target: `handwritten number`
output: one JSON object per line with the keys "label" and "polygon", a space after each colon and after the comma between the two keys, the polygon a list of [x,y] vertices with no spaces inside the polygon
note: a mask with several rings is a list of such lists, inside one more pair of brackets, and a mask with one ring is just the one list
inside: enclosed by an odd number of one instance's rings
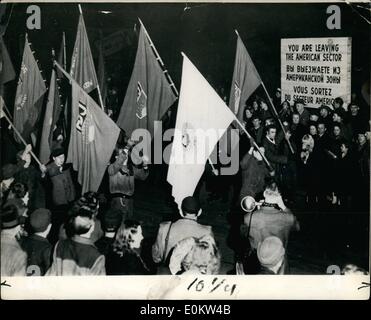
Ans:
{"label": "handwritten number", "polygon": [[199,292],[203,290],[204,288],[204,281],[202,280],[200,280],[197,285],[196,287],[196,291],[200,291]]}
{"label": "handwritten number", "polygon": [[[225,283],[226,279],[219,280],[219,283],[217,277],[216,277],[212,280],[211,285],[210,284],[211,290],[208,292],[211,293],[215,291],[220,288],[223,290],[224,287],[224,292],[229,292],[231,296],[232,295],[233,295],[237,286],[236,284],[230,285]],[[190,290],[196,283],[195,289],[197,292],[201,292],[205,287],[205,283],[204,280],[200,280],[196,277],[190,284],[187,288],[187,290]]]}
{"label": "handwritten number", "polygon": [[197,277],[188,287],[187,290],[191,290],[190,289],[198,279]]}

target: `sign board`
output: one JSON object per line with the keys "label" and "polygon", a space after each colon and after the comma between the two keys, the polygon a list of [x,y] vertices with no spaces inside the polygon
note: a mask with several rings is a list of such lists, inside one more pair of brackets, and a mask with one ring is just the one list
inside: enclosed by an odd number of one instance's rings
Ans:
{"label": "sign board", "polygon": [[[106,57],[114,54],[118,52],[128,45],[131,44],[132,33],[134,33],[132,31],[127,29],[123,29],[113,33],[106,37],[102,39],[103,43],[103,55]],[[99,40],[95,42],[96,48],[99,50],[101,42]]]}
{"label": "sign board", "polygon": [[308,107],[319,107],[322,105],[331,105],[333,101],[336,97],[341,97],[346,105],[350,103],[351,95],[351,38],[297,38],[295,39],[281,39],[281,80],[282,100],[288,100],[292,105],[296,99],[303,99]]}

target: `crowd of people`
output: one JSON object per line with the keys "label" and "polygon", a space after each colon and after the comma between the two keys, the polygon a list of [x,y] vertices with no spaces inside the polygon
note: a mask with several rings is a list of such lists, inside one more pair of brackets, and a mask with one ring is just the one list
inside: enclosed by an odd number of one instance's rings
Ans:
{"label": "crowd of people", "polygon": [[[55,144],[49,164],[38,167],[32,162],[30,145],[17,153],[16,162],[1,166],[1,276],[36,275],[134,275],[197,273],[202,274],[219,274],[221,266],[221,254],[211,226],[200,224],[198,220],[203,211],[197,194],[184,198],[177,219],[160,223],[156,239],[151,245],[151,256],[143,254],[143,224],[135,219],[134,204],[135,180],[146,180],[150,172],[149,158],[136,154],[134,141],[126,137],[118,143],[102,183],[108,188],[82,194],[70,164],[66,164],[66,152],[63,143]],[[357,218],[356,212],[369,212],[370,144],[370,122],[361,107],[353,102],[346,107],[340,97],[331,105],[309,110],[300,99],[293,106],[287,101],[282,102],[278,89],[275,101],[278,117],[263,99],[256,96],[245,102],[244,124],[250,139],[241,133],[240,148],[241,158],[239,175],[240,185],[235,192],[238,205],[238,221],[231,223],[231,235],[225,237],[235,254],[235,265],[232,274],[290,274],[287,254],[290,233],[301,230],[302,224],[289,208],[298,206],[298,196],[302,197],[303,211],[324,213],[341,211],[345,213],[345,225]],[[368,222],[361,226],[368,232]]]}

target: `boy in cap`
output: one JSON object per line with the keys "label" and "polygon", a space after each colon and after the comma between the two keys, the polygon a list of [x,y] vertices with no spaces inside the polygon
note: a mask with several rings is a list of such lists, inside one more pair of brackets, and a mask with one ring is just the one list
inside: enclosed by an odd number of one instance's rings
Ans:
{"label": "boy in cap", "polygon": [[180,241],[186,238],[193,237],[199,238],[208,235],[214,238],[211,226],[202,225],[197,221],[202,212],[199,201],[194,196],[190,196],[183,199],[180,212],[181,218],[174,222],[168,221],[160,223],[156,241],[152,248],[152,257],[155,263],[159,263],[161,262],[166,263],[171,254],[170,253],[176,244]]}
{"label": "boy in cap", "polygon": [[279,238],[274,236],[266,237],[258,246],[257,251],[257,256],[259,261],[261,265],[261,269],[259,274],[269,275],[274,274],[284,274],[284,264],[285,250],[283,246],[282,242]]}
{"label": "boy in cap", "polygon": [[51,213],[48,209],[40,208],[32,212],[30,216],[29,221],[30,228],[32,233],[27,237],[23,239],[21,244],[23,249],[26,251],[28,257],[27,262],[27,266],[39,269],[34,269],[36,273],[35,275],[44,275],[49,268],[51,263],[51,257],[52,247],[47,238],[52,226],[51,221]]}
{"label": "boy in cap", "polygon": [[42,176],[45,177],[47,173],[50,178],[52,185],[52,197],[54,206],[64,206],[69,204],[75,200],[75,187],[72,178],[71,173],[71,169],[70,165],[65,165],[65,150],[61,147],[57,147],[59,148],[54,149],[51,154],[53,161],[49,164],[47,166],[43,165],[40,168],[43,172]]}
{"label": "boy in cap", "polygon": [[19,233],[21,231],[22,217],[20,217],[16,206],[12,205],[5,205],[1,210],[1,228],[2,226],[1,234],[1,277],[14,276],[26,276],[27,254],[21,247],[16,237]]}
{"label": "boy in cap", "polygon": [[50,179],[52,187],[52,200],[53,204],[52,209],[53,214],[52,215],[53,228],[51,234],[51,239],[53,243],[57,240],[59,228],[66,221],[69,204],[75,200],[76,193],[71,174],[71,165],[65,165],[65,151],[61,146],[52,151],[51,156],[53,161],[46,166],[44,165],[40,166],[42,173],[42,177],[45,178],[47,174]]}

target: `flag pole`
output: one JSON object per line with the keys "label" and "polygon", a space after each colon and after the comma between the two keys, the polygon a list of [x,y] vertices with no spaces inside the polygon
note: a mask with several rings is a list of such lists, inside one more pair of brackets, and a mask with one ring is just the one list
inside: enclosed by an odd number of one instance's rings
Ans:
{"label": "flag pole", "polygon": [[71,77],[71,75],[66,72],[59,64],[55,59],[54,61],[54,66],[56,66],[63,74],[64,75],[65,75],[67,79],[71,81],[71,83],[77,83],[76,80]]}
{"label": "flag pole", "polygon": [[65,32],[63,31],[62,39],[63,43],[63,66],[65,70],[67,68],[66,57],[66,45],[65,36]]}
{"label": "flag pole", "polygon": [[[4,108],[8,114],[9,118],[11,119],[12,118],[11,114],[9,110],[5,104],[5,100],[2,106],[2,108]],[[3,99],[2,96],[1,99]]]}
{"label": "flag pole", "polygon": [[97,87],[98,95],[101,107],[103,111],[105,111],[103,102],[101,93],[99,83],[97,83]]}
{"label": "flag pole", "polygon": [[[259,76],[261,84],[266,94],[270,104],[272,108],[282,130],[286,138],[286,130],[285,130],[281,120],[274,106],[270,96],[264,84],[264,83],[260,77],[261,76]],[[295,153],[291,144],[289,140],[288,139],[284,139],[287,141],[289,148],[293,155]],[[235,28],[235,32],[238,37],[240,37],[238,32]]]}
{"label": "flag pole", "polygon": [[177,99],[179,97],[179,93],[167,69],[166,69],[162,59],[161,58],[145,27],[143,23],[139,17],[138,19],[143,29],[151,47],[155,55],[156,59],[159,63],[162,69],[164,74],[168,81],[170,86],[173,90],[176,95]]}
{"label": "flag pole", "polygon": [[213,163],[211,161],[209,156],[208,161],[213,171],[216,171],[216,169]]}
{"label": "flag pole", "polygon": [[239,118],[235,117],[235,120],[244,132],[248,137],[253,144],[253,145],[255,148],[260,154],[267,165],[269,169],[269,171],[274,171],[274,170],[270,163],[265,156],[261,151],[259,148],[259,147],[253,138],[248,132],[244,126],[241,123],[238,119]]}
{"label": "flag pole", "polygon": [[[105,110],[104,107],[104,106],[103,102],[100,88],[99,83],[97,83],[97,87],[99,102],[103,111]],[[78,4],[79,11],[82,16],[83,16],[81,4]]]}
{"label": "flag pole", "polygon": [[287,142],[291,152],[293,154],[295,153],[291,144],[289,140],[287,139],[286,138],[286,130],[285,130],[281,120],[274,106],[270,96],[265,86],[263,81],[261,81],[262,86],[267,96],[270,103],[271,107],[274,112],[275,116],[276,116],[280,126],[285,136],[285,139]]}
{"label": "flag pole", "polygon": [[[21,141],[25,146],[26,148],[27,144],[26,142],[18,130],[14,125],[5,112],[4,111],[3,115],[8,122],[9,124],[17,135]],[[31,155],[39,165],[40,166],[42,166],[43,165],[37,157],[33,152],[31,149],[30,153]]]}

